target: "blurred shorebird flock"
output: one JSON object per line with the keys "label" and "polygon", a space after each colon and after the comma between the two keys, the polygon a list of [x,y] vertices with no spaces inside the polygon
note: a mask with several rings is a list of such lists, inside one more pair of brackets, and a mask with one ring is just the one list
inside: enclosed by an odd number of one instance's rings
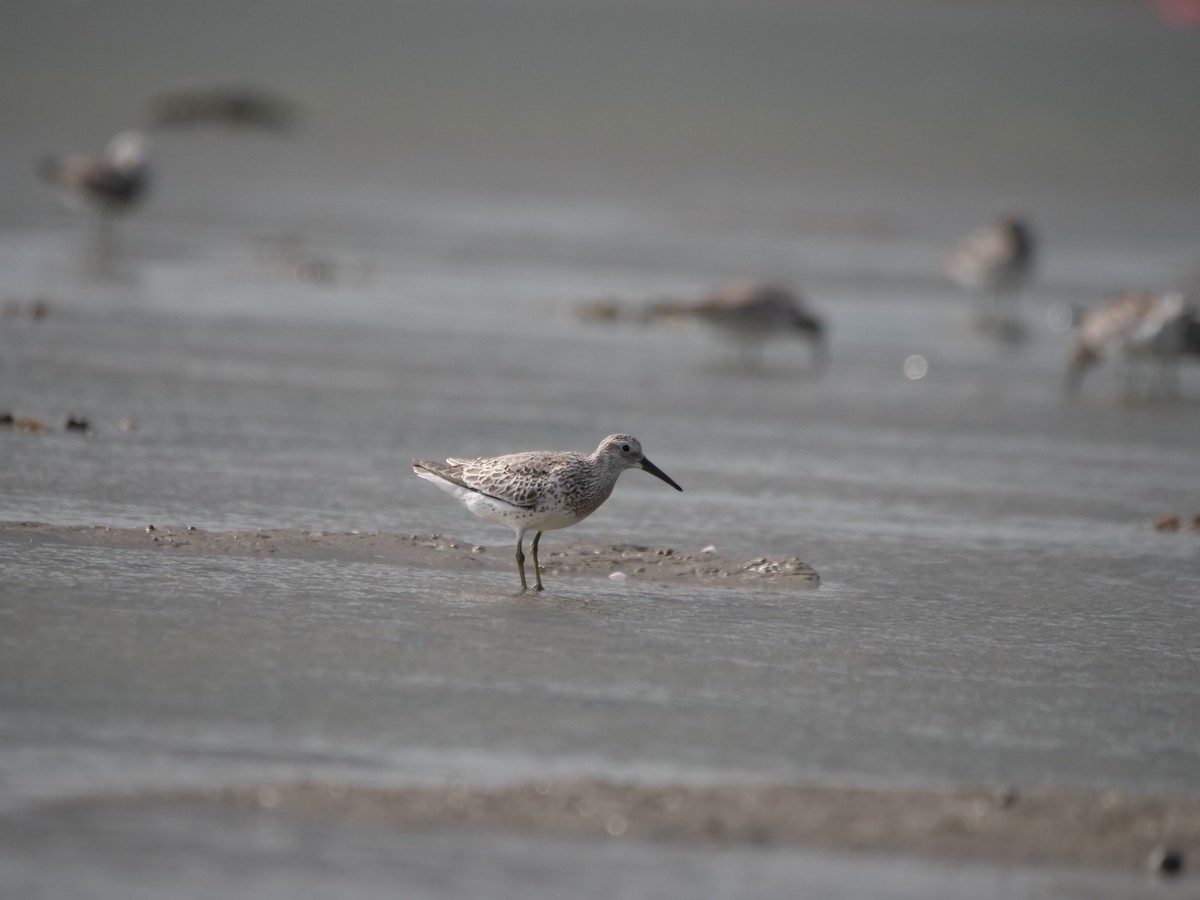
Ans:
{"label": "blurred shorebird flock", "polygon": [[[148,195],[158,174],[151,161],[151,133],[158,130],[192,130],[203,128],[289,133],[298,119],[298,106],[289,99],[258,88],[235,86],[192,86],[160,93],[146,102],[143,129],[120,131],[97,153],[43,157],[36,165],[37,174],[57,191],[65,205],[89,217],[91,224],[89,251],[94,260],[109,261],[116,253],[114,221],[135,211]],[[1069,392],[1079,391],[1090,368],[1106,362],[1115,370],[1118,395],[1124,399],[1172,397],[1179,393],[1179,365],[1189,358],[1200,359],[1200,308],[1194,284],[1159,290],[1120,290],[1110,299],[1100,298],[1089,308],[1054,304],[1045,318],[1053,331],[1075,330],[1075,339],[1065,358],[1065,383]],[[766,344],[791,339],[807,344],[811,372],[822,373],[830,359],[830,324],[797,287],[778,281],[746,277],[688,296],[631,301],[611,297],[577,303],[573,312],[580,321],[655,326],[699,323],[733,349],[735,366],[746,370],[762,368]],[[1022,314],[1022,300],[1035,293],[1037,271],[1044,254],[1037,229],[1024,214],[1010,212],[969,231],[948,247],[940,273],[966,296],[971,326],[983,339],[1016,344],[1029,337],[1029,325]],[[297,281],[329,285],[345,267],[337,261],[303,250],[299,236],[290,233],[266,246],[274,260]],[[361,282],[366,264],[353,267]]]}
{"label": "blurred shorebird flock", "polygon": [[[1200,305],[1187,287],[1156,291],[1124,291],[1089,308],[1070,308],[1058,302],[1047,310],[1046,320],[1053,331],[1076,330],[1076,339],[1066,358],[1066,384],[1069,392],[1079,391],[1088,368],[1107,361],[1115,368],[1119,394],[1123,399],[1169,398],[1179,393],[1179,365],[1188,358],[1200,359]],[[829,326],[803,295],[784,283],[748,279],[735,281],[693,298],[626,301],[610,297],[581,303],[576,312],[582,320],[595,323],[676,324],[698,321],[735,348],[737,365],[750,369],[763,365],[763,346],[773,339],[799,338],[809,344],[814,372],[828,364]],[[1003,343],[1019,343],[1030,335],[1021,310],[1021,299],[1033,283],[1041,250],[1033,228],[1025,216],[1006,214],[965,234],[947,250],[941,273],[968,297],[971,327],[984,338]]]}

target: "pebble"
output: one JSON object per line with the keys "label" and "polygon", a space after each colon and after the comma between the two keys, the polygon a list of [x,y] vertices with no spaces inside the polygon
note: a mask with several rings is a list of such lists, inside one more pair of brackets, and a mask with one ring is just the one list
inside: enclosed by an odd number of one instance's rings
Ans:
{"label": "pebble", "polygon": [[1019,795],[1017,789],[1008,785],[996,787],[991,794],[992,801],[997,808],[1009,808],[1017,802]]}
{"label": "pebble", "polygon": [[7,318],[21,318],[29,320],[40,320],[49,316],[50,306],[49,300],[45,297],[40,295],[31,298],[15,299],[6,300],[0,308],[0,319]]}
{"label": "pebble", "polygon": [[11,428],[18,431],[29,432],[43,432],[48,430],[47,426],[39,420],[29,417],[17,417],[10,413],[5,412],[0,415],[0,426]]}
{"label": "pebble", "polygon": [[265,809],[272,809],[279,805],[280,797],[279,791],[275,787],[265,786],[258,789],[256,793],[256,798],[259,806]]}

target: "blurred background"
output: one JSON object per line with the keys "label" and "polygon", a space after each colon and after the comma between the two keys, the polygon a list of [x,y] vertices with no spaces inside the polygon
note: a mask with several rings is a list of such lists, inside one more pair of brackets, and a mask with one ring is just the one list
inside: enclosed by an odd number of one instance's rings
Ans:
{"label": "blurred background", "polygon": [[[696,444],[690,403],[735,416],[749,391],[764,405],[764,440],[798,437],[789,420],[829,423],[863,405],[864,422],[900,416],[899,396],[926,415],[1004,425],[1023,416],[1016,398],[1035,401],[1045,418],[1120,430],[1120,375],[1089,376],[1084,392],[1104,414],[1067,403],[1061,388],[1080,312],[1123,290],[1159,291],[1188,284],[1197,266],[1200,32],[1190,0],[737,2],[482,2],[218,3],[182,7],[114,0],[10,4],[0,42],[0,262],[13,326],[5,329],[0,409],[57,419],[73,411],[110,421],[257,423],[273,452],[297,453],[340,432],[345,442],[295,472],[293,495],[327,465],[354,469],[365,491],[294,504],[286,518],[395,527],[395,473],[382,459],[548,446],[594,446],[597,418],[634,428],[678,409],[678,447]],[[699,331],[593,321],[656,299],[697,297],[734,278],[772,279],[791,286],[826,328],[833,367],[820,379],[799,348],[775,346],[757,373],[704,372],[727,357]],[[116,252],[95,259],[95,216],[66,208],[34,169],[47,154],[94,153],[127,128],[149,135],[149,188],[133,207],[111,216]],[[999,342],[971,327],[971,293],[944,275],[946,255],[960,239],[1004,214],[1023,217],[1036,247],[1024,286],[1006,301],[1020,327]],[[61,503],[86,518],[143,517],[161,505],[139,479],[89,507],[86,483]],[[245,381],[264,387],[329,386],[332,409],[265,398],[258,407]],[[1147,412],[1173,428],[1195,397],[1194,366],[1185,365],[1177,402]],[[238,523],[271,524],[281,513],[278,483]],[[9,517],[30,517],[45,496],[16,497]],[[53,311],[50,329],[18,324],[39,309]],[[232,522],[223,496],[210,521]],[[193,446],[185,430],[168,439]]]}
{"label": "blurred background", "polygon": [[333,204],[329,178],[377,197],[376,207],[359,215],[383,215],[387,190],[439,175],[463,188],[487,184],[545,190],[579,187],[634,195],[645,189],[638,178],[663,177],[697,202],[721,204],[740,179],[781,179],[789,190],[773,200],[783,210],[805,210],[809,192],[856,188],[855,202],[906,221],[920,216],[919,190],[932,185],[979,191],[986,205],[1054,197],[1123,199],[1126,215],[1090,224],[1097,229],[1137,232],[1148,205],[1179,200],[1195,188],[1197,33],[1187,26],[1187,0],[1059,0],[1050,3],[922,0],[783,3],[758,0],[747,2],[486,2],[218,3],[182,8],[113,0],[106,2],[12,3],[6,13],[0,94],[8,172],[3,183],[6,216],[45,212],[45,196],[15,163],[48,150],[96,147],[119,129],[144,122],[148,98],[178,86],[246,84],[275,91],[299,103],[304,115],[291,142],[244,147],[210,162],[230,179],[261,179],[266,155],[275,174],[250,197],[235,189],[215,195],[173,135],[161,151],[165,173],[153,204],[158,218],[197,220],[201,197],[230,216],[274,209],[327,222],[337,214],[353,222],[356,203]]}

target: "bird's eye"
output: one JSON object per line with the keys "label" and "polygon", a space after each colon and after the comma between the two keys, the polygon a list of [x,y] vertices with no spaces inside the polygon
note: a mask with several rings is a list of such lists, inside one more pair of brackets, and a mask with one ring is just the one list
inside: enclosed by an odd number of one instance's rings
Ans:
{"label": "bird's eye", "polygon": [[629,452],[630,448],[629,444],[622,444],[621,447],[622,452]]}

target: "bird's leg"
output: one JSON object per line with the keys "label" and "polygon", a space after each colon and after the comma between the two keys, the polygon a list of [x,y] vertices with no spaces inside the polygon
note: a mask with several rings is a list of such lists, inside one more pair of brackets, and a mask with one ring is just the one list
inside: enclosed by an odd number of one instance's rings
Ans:
{"label": "bird's leg", "polygon": [[750,339],[737,341],[736,348],[736,363],[739,368],[750,369],[761,367],[764,359],[763,342]]}
{"label": "bird's leg", "polygon": [[1128,401],[1136,400],[1144,389],[1144,371],[1141,358],[1137,355],[1124,354],[1122,367],[1123,375],[1123,381],[1120,394],[1123,400]]}
{"label": "bird's leg", "polygon": [[1114,376],[1116,381],[1118,396],[1125,401],[1129,400],[1133,394],[1135,381],[1132,361],[1127,355],[1122,354],[1115,371]]}
{"label": "bird's leg", "polygon": [[812,368],[817,372],[822,372],[827,368],[829,361],[829,356],[828,349],[823,339],[824,338],[816,337],[810,339],[811,350],[810,361]]}
{"label": "bird's leg", "polygon": [[531,545],[531,550],[535,575],[536,586],[535,589],[539,591],[544,590],[540,575],[540,566],[538,560],[538,546],[542,532],[538,530]]}
{"label": "bird's leg", "polygon": [[1177,359],[1165,358],[1161,361],[1160,378],[1161,389],[1164,397],[1171,398],[1177,397],[1180,392],[1180,384],[1178,363]]}
{"label": "bird's leg", "polygon": [[95,214],[92,221],[89,251],[92,262],[100,266],[108,264],[115,256],[116,247],[113,222],[109,214],[102,211]]}
{"label": "bird's leg", "polygon": [[523,534],[518,537],[518,543],[516,551],[516,560],[520,577],[521,585],[523,590],[527,590],[527,584],[524,564],[525,558],[522,549]]}

